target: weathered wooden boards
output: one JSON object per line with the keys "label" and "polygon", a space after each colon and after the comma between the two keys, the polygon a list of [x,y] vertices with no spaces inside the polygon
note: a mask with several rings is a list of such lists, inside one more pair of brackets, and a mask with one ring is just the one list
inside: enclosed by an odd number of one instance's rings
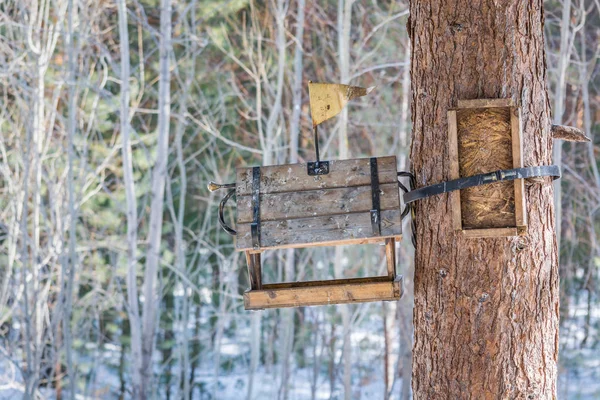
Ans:
{"label": "weathered wooden boards", "polygon": [[[236,181],[237,215],[236,249],[246,252],[251,287],[244,295],[245,309],[258,309],[362,302],[400,299],[402,292],[401,277],[396,277],[395,266],[396,262],[395,249],[396,240],[401,238],[402,231],[400,203],[397,179],[396,158],[392,156],[373,159],[360,159],[329,161],[329,174],[312,176],[307,174],[307,164],[293,164],[261,167],[259,172],[256,168],[238,168]],[[386,242],[387,276],[367,278],[304,282],[263,284],[261,276],[260,253],[273,249],[372,243]]]}
{"label": "weathered wooden boards", "polygon": [[[450,180],[499,170],[523,167],[520,112],[511,99],[477,99],[475,100],[458,100],[458,108],[448,111],[448,131],[450,166]],[[454,229],[462,231],[465,236],[473,238],[514,236],[525,233],[527,224],[525,208],[524,183],[521,178],[510,182],[499,182],[453,192],[450,195],[452,206],[452,217]]]}
{"label": "weathered wooden boards", "polygon": [[[330,161],[330,173],[325,175],[311,176],[307,174],[306,164],[292,164],[262,167],[260,179],[260,249],[266,249],[328,245],[366,243],[373,239],[380,241],[387,237],[400,237],[402,232],[399,194],[397,180],[396,159],[392,156],[377,158],[380,195],[381,225],[381,236],[373,235],[369,213],[372,208],[371,178],[369,158],[348,160]],[[238,250],[256,251],[252,245],[250,224],[253,220],[252,195],[252,185],[253,177],[251,168],[238,168],[237,173],[237,181],[236,192],[238,212],[236,246]]]}

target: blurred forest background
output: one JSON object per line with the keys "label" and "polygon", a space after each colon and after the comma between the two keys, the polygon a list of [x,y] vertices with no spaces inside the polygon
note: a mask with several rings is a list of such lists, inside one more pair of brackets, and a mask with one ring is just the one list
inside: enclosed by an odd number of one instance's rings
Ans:
{"label": "blurred forest background", "polygon": [[[410,48],[406,29],[407,1],[203,0],[3,0],[0,9],[0,398],[130,398],[144,395],[164,399],[410,399],[412,327],[412,249],[408,233],[399,249],[399,272],[405,276],[406,295],[398,302],[244,312],[241,294],[249,286],[244,257],[234,251],[232,238],[219,227],[216,214],[222,192],[208,193],[207,181],[233,182],[235,167],[312,160],[314,152],[307,98],[307,80],[378,86],[371,95],[353,102],[341,116],[322,125],[321,150],[324,159],[397,155],[400,170],[408,170],[410,131]],[[545,1],[548,78],[555,122],[582,128],[593,141],[588,144],[564,144],[555,155],[564,175],[557,187],[561,282],[560,399],[600,398],[600,316],[598,274],[600,263],[600,177],[597,160],[600,142],[600,80],[599,69],[600,2],[596,0]],[[265,282],[382,274],[385,269],[381,245],[268,252],[263,267]],[[233,225],[236,212],[229,210],[226,217]]]}

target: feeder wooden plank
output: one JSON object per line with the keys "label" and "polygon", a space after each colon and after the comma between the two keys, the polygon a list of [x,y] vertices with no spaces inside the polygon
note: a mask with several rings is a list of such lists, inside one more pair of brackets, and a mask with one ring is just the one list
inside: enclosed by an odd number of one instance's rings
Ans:
{"label": "feeder wooden plank", "polygon": [[394,238],[387,238],[386,241],[386,261],[387,265],[388,277],[393,280],[396,275],[396,242]]}
{"label": "feeder wooden plank", "polygon": [[[327,245],[331,246],[358,243],[367,243],[366,239],[374,239],[370,242],[382,241],[388,237],[401,237],[402,232],[401,213],[399,209],[381,211],[381,236],[373,236],[370,217],[370,213],[361,213],[303,218],[287,220],[261,222],[261,235],[260,239],[261,249],[268,248],[283,248]],[[250,224],[242,224],[237,226],[236,245],[237,250],[252,250],[252,243],[250,229]]]}
{"label": "feeder wooden plank", "polygon": [[[372,209],[372,196],[370,183],[368,186],[358,186],[345,188],[322,189],[306,191],[264,194],[260,196],[260,218],[261,222],[327,215],[331,215],[361,212],[367,212]],[[400,209],[399,191],[397,183],[380,185],[380,210]],[[252,196],[242,196],[237,198],[237,224],[251,223],[253,219],[252,206]]]}
{"label": "feeder wooden plank", "polygon": [[[455,110],[450,110],[448,113],[448,137],[449,143],[450,179],[451,180],[460,178],[459,170],[458,151],[457,128],[457,119]],[[462,219],[461,208],[460,191],[454,191],[449,193],[452,215],[452,223],[454,230],[462,230]]]}
{"label": "feeder wooden plank", "polygon": [[259,309],[323,305],[378,301],[400,300],[402,293],[402,278],[399,276],[393,281],[386,277],[387,281],[371,280],[362,279],[358,281],[348,280],[323,282],[323,285],[298,286],[280,287],[285,284],[270,285],[264,284],[262,290],[251,290],[244,293],[244,305],[247,310],[255,310]]}
{"label": "feeder wooden plank", "polygon": [[349,285],[354,284],[367,283],[390,282],[390,278],[386,276],[375,276],[373,277],[347,278],[328,280],[303,281],[271,283],[265,285],[264,290],[283,289],[312,287],[317,286],[340,285]]}
{"label": "feeder wooden plank", "polygon": [[357,245],[376,244],[380,244],[385,241],[385,239],[392,237],[399,242],[402,238],[402,235],[397,235],[395,236],[373,237],[369,238],[347,239],[336,241],[317,243],[304,243],[291,244],[266,248],[252,249],[236,249],[236,251],[247,251],[253,254],[263,253],[267,250],[274,250],[292,248],[330,247],[337,246]]}
{"label": "feeder wooden plank", "polygon": [[262,274],[261,253],[252,253],[248,252],[245,252],[248,269],[250,286],[254,290],[258,289],[259,291],[262,287]]}
{"label": "feeder wooden plank", "polygon": [[507,228],[500,228],[478,229],[473,229],[463,230],[463,235],[467,238],[482,238],[505,237],[518,236],[518,231],[516,227],[509,227]]}
{"label": "feeder wooden plank", "polygon": [[[523,167],[522,146],[522,129],[520,121],[520,110],[515,107],[511,107],[511,114],[512,146],[513,168],[519,168]],[[514,180],[515,200],[515,214],[516,226],[523,227],[527,225],[525,197],[524,180],[522,179]]]}
{"label": "feeder wooden plank", "polygon": [[458,108],[487,108],[506,107],[510,107],[514,106],[513,100],[509,98],[510,99],[484,99],[462,100],[458,100]]}
{"label": "feeder wooden plank", "polygon": [[[330,172],[325,175],[311,176],[307,175],[307,167],[305,163],[280,165],[261,167],[260,194],[299,191],[343,187],[371,185],[370,166],[370,158],[342,160],[330,160]],[[378,174],[380,184],[397,183],[396,156],[378,157]],[[252,168],[237,168],[236,173],[236,196],[251,195],[252,181]]]}

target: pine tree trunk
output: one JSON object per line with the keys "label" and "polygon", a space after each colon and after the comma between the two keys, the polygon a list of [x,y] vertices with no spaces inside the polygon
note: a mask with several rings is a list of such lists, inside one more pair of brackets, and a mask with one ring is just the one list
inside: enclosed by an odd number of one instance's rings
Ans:
{"label": "pine tree trunk", "polygon": [[[413,388],[415,399],[460,398],[487,399],[553,399],[556,395],[558,340],[558,261],[554,224],[553,187],[548,183],[526,185],[528,233],[525,237],[482,239],[465,239],[451,227],[451,204],[447,194],[419,201],[416,212],[417,244],[415,259],[415,284]],[[546,67],[543,34],[544,15],[541,0],[491,2],[459,0],[411,1],[408,26],[413,50],[411,72],[413,90],[412,119],[414,124],[411,160],[419,187],[449,180],[449,166],[446,110],[456,106],[458,99],[493,98],[512,98],[522,109],[524,166],[550,164],[552,153],[550,108],[546,84]]]}

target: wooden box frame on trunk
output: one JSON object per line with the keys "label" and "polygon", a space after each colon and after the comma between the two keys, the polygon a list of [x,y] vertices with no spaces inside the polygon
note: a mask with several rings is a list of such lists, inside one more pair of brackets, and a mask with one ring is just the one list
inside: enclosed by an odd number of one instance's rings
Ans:
{"label": "wooden box frame on trunk", "polygon": [[[450,170],[450,180],[501,170],[523,167],[522,146],[522,133],[520,111],[511,99],[478,99],[474,100],[459,100],[457,108],[448,111],[448,127]],[[527,230],[526,208],[523,179],[517,179],[511,182],[499,182],[451,192],[452,218],[454,230],[461,231],[464,236],[472,238],[515,236],[525,234]]]}
{"label": "wooden box frame on trunk", "polygon": [[[328,173],[313,175],[307,174],[307,164],[291,164],[237,169],[236,189],[237,219],[236,250],[245,252],[248,265],[250,288],[244,294],[244,303],[246,310],[392,300],[398,300],[402,294],[402,276],[396,276],[395,242],[402,236],[402,223],[395,156],[329,161]],[[387,276],[319,281],[262,284],[261,255],[265,250],[374,243],[386,244]]]}

